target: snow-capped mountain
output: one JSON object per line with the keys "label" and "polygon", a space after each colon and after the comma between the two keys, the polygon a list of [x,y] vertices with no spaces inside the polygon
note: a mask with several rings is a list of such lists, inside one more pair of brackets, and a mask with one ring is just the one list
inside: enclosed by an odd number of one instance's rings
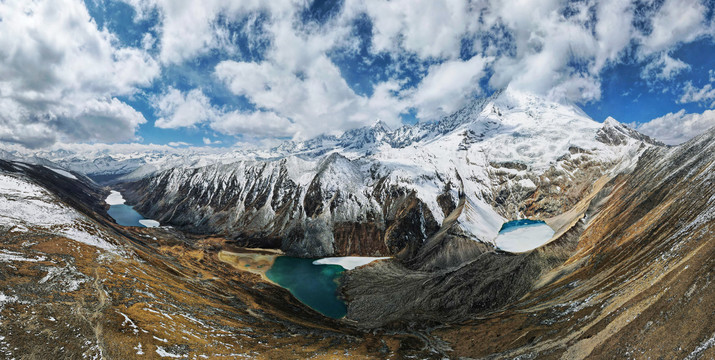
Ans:
{"label": "snow-capped mountain", "polygon": [[426,242],[441,229],[451,228],[451,237],[458,236],[488,249],[504,221],[523,217],[550,218],[575,205],[597,179],[631,166],[645,148],[661,145],[613,120],[601,123],[592,120],[576,106],[557,103],[529,94],[507,89],[485,99],[476,100],[444,119],[391,130],[380,122],[336,136],[323,136],[300,143],[287,142],[260,156],[245,156],[237,161],[197,166],[184,164],[160,171],[131,176],[122,186],[128,199],[147,215],[161,222],[185,227],[199,232],[222,233],[245,245],[279,247],[292,254],[304,256],[344,255],[398,255],[406,259],[416,257]]}

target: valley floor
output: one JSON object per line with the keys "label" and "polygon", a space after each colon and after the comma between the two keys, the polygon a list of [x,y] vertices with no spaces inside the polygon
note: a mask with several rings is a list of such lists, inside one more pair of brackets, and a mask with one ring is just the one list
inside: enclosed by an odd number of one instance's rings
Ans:
{"label": "valley floor", "polygon": [[224,240],[216,238],[199,240],[194,247],[186,246],[167,230],[115,227],[117,237],[128,240],[115,254],[62,237],[39,231],[3,231],[0,247],[0,358],[100,359],[163,358],[294,359],[383,358],[389,354],[396,358],[413,355],[423,358],[433,356],[423,348],[422,342],[412,336],[379,336],[360,332],[345,324],[322,317],[291,297],[287,291],[244,269],[236,271],[235,266],[269,267],[275,254],[269,252],[237,253],[218,251]]}

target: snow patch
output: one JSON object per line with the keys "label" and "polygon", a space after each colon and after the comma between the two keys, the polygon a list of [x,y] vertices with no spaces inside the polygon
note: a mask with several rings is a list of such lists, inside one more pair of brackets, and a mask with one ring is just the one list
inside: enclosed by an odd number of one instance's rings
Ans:
{"label": "snow patch", "polygon": [[356,268],[378,260],[388,259],[391,257],[366,257],[349,256],[345,257],[332,257],[324,258],[313,261],[313,265],[337,265],[342,267],[347,270],[352,270]]}
{"label": "snow patch", "polygon": [[144,219],[137,221],[144,226],[149,228],[154,227],[159,227],[160,225],[160,223],[158,221],[149,219]]}
{"label": "snow patch", "polygon": [[17,177],[6,175],[0,175],[0,225],[10,226],[14,231],[25,231],[30,227],[40,227],[52,233],[64,236],[70,239],[109,251],[116,252],[116,247],[104,240],[88,233],[83,228],[92,227],[98,233],[102,233],[94,227],[88,224],[88,220],[74,209],[62,203],[48,191],[28,181]]}
{"label": "snow patch", "polygon": [[535,188],[537,187],[531,179],[522,179],[518,181],[518,183],[519,185],[524,188]]}
{"label": "snow patch", "polygon": [[54,172],[63,176],[74,180],[78,180],[78,178],[69,172],[64,170],[46,166],[44,166],[48,169]]}
{"label": "snow patch", "polygon": [[167,351],[161,346],[157,346],[156,352],[160,357],[179,358],[184,357],[181,355],[174,354],[172,353]]}
{"label": "snow patch", "polygon": [[528,251],[536,248],[548,242],[553,236],[555,232],[552,228],[545,224],[531,224],[512,228],[506,231],[500,232],[495,241],[495,245],[502,250],[515,253]]}
{"label": "snow patch", "polygon": [[109,205],[120,205],[125,203],[125,200],[119,191],[111,190],[110,195],[106,198],[105,202]]}
{"label": "snow patch", "polygon": [[69,228],[61,230],[61,234],[70,239],[89,245],[103,249],[112,252],[117,252],[117,247],[100,238],[96,236],[90,234],[82,230],[75,228]]}
{"label": "snow patch", "polygon": [[37,258],[29,258],[22,255],[24,254],[3,249],[0,249],[0,262],[20,261],[29,262],[35,262],[47,260],[43,255]]}

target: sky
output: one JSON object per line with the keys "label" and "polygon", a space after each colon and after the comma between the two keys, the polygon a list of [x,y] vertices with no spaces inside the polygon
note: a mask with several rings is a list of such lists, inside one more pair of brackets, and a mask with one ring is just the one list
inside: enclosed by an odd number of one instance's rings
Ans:
{"label": "sky", "polygon": [[67,144],[155,144],[165,146],[267,146],[287,139],[304,140],[324,133],[335,134],[381,120],[392,127],[437,119],[459,109],[469,101],[506,87],[534,93],[559,102],[575,103],[597,122],[611,117],[670,144],[681,143],[715,125],[715,0],[564,1],[550,0],[391,0],[302,1],[298,0],[202,0],[7,0],[0,2],[0,144],[42,149]]}

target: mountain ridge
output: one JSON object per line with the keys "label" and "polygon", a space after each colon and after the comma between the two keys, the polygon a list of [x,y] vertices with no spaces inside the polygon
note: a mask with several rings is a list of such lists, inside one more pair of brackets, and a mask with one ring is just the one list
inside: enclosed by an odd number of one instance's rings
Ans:
{"label": "mountain ridge", "polygon": [[[222,234],[243,245],[277,247],[299,256],[353,255],[415,257],[426,240],[437,232],[454,210],[459,233],[489,248],[503,222],[524,217],[549,218],[577,204],[597,178],[631,164],[646,148],[661,145],[621,125],[595,122],[573,106],[551,102],[539,97],[507,89],[488,98],[476,100],[440,122],[423,123],[390,131],[379,124],[345,132],[341,137],[324,136],[295,145],[299,151],[266,159],[253,158],[212,165],[175,167],[135,179],[128,178],[118,186],[126,192],[126,198],[148,217],[192,231]],[[331,164],[333,175],[325,177],[325,164]]]}

